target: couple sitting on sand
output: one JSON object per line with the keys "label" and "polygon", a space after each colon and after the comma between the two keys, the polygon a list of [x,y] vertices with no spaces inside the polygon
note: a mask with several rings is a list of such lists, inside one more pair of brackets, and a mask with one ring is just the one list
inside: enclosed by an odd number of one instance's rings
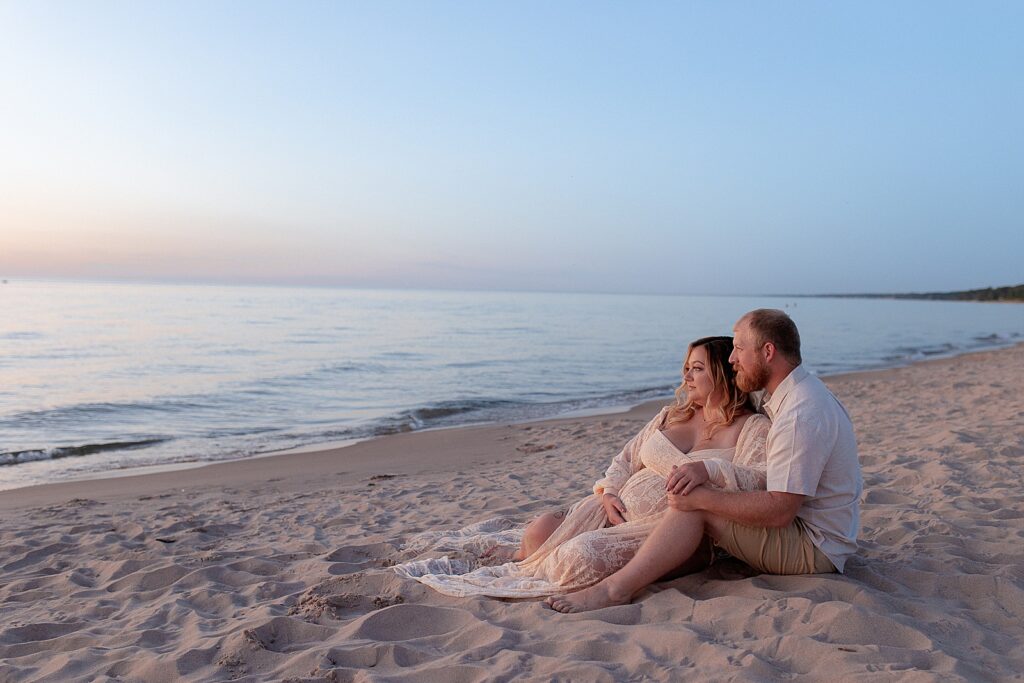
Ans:
{"label": "couple sitting on sand", "polygon": [[[563,612],[584,611],[629,602],[636,593],[657,580],[704,569],[712,562],[715,545],[762,573],[787,574],[841,572],[847,558],[855,553],[862,482],[852,424],[844,408],[819,379],[802,367],[799,334],[793,321],[782,311],[761,309],[746,313],[734,326],[734,337],[706,337],[689,346],[675,403],[665,407],[624,447],[590,494],[564,512],[543,514],[525,527],[493,519],[456,532],[427,532],[411,539],[406,548],[468,551],[470,562],[442,558],[398,564],[396,571],[452,596],[484,595],[515,598],[546,597],[550,607]],[[767,391],[762,414],[756,412],[748,392]],[[504,546],[510,549],[504,564],[493,565]]]}

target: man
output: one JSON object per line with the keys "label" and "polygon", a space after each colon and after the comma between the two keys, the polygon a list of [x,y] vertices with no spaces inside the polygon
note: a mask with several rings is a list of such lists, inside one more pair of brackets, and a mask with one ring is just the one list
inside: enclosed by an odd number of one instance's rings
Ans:
{"label": "man", "polygon": [[548,603],[559,612],[578,612],[629,602],[638,591],[672,571],[692,571],[708,564],[699,552],[706,537],[762,573],[791,574],[841,572],[847,558],[855,553],[862,481],[852,424],[844,408],[819,379],[809,374],[801,364],[799,332],[790,318],[780,310],[760,309],[745,314],[734,326],[734,349],[729,359],[737,373],[737,385],[746,392],[764,389],[770,396],[762,407],[772,421],[767,443],[767,491],[734,492],[706,487],[707,473],[699,462],[677,468],[668,483],[671,490],[677,482],[685,483],[680,494],[668,494],[669,511],[628,564],[598,584],[577,593],[549,598]]}

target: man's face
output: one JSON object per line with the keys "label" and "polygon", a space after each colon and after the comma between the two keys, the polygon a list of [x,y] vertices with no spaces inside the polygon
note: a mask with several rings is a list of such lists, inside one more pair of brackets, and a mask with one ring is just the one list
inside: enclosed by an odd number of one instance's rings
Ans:
{"label": "man's face", "polygon": [[749,392],[763,389],[767,385],[770,375],[768,366],[762,355],[762,347],[757,345],[754,336],[746,322],[741,320],[734,328],[733,350],[729,357],[729,361],[736,372],[736,384],[742,391]]}

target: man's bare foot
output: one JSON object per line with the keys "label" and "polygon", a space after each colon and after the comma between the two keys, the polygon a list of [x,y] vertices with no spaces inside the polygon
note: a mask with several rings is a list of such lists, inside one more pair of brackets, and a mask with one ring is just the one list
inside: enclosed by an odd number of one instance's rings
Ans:
{"label": "man's bare foot", "polygon": [[631,601],[631,595],[619,593],[609,581],[605,580],[593,586],[571,594],[554,596],[547,599],[546,603],[554,610],[565,613],[571,613],[597,610],[605,607],[626,604]]}

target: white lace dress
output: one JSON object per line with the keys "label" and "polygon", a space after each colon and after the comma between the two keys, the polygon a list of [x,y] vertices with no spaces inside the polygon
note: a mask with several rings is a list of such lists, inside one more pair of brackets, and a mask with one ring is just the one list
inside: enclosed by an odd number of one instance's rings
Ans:
{"label": "white lace dress", "polygon": [[[393,567],[400,575],[417,580],[443,593],[459,597],[475,595],[511,598],[534,598],[578,590],[594,584],[621,568],[629,561],[659,521],[668,504],[664,484],[674,465],[703,460],[713,485],[729,490],[763,490],[766,486],[766,442],[770,421],[757,413],[745,421],[735,448],[701,450],[683,454],[661,431],[668,413],[667,406],[625,445],[601,479],[594,484],[594,493],[574,504],[552,536],[525,560],[496,566],[481,566],[480,556],[495,545],[518,546],[525,525],[504,519],[491,519],[457,531],[425,532],[410,539],[403,549],[414,554],[428,551],[457,553],[461,558],[441,557],[407,562]],[[610,527],[600,497],[605,492],[617,493],[627,509],[625,523]]]}

